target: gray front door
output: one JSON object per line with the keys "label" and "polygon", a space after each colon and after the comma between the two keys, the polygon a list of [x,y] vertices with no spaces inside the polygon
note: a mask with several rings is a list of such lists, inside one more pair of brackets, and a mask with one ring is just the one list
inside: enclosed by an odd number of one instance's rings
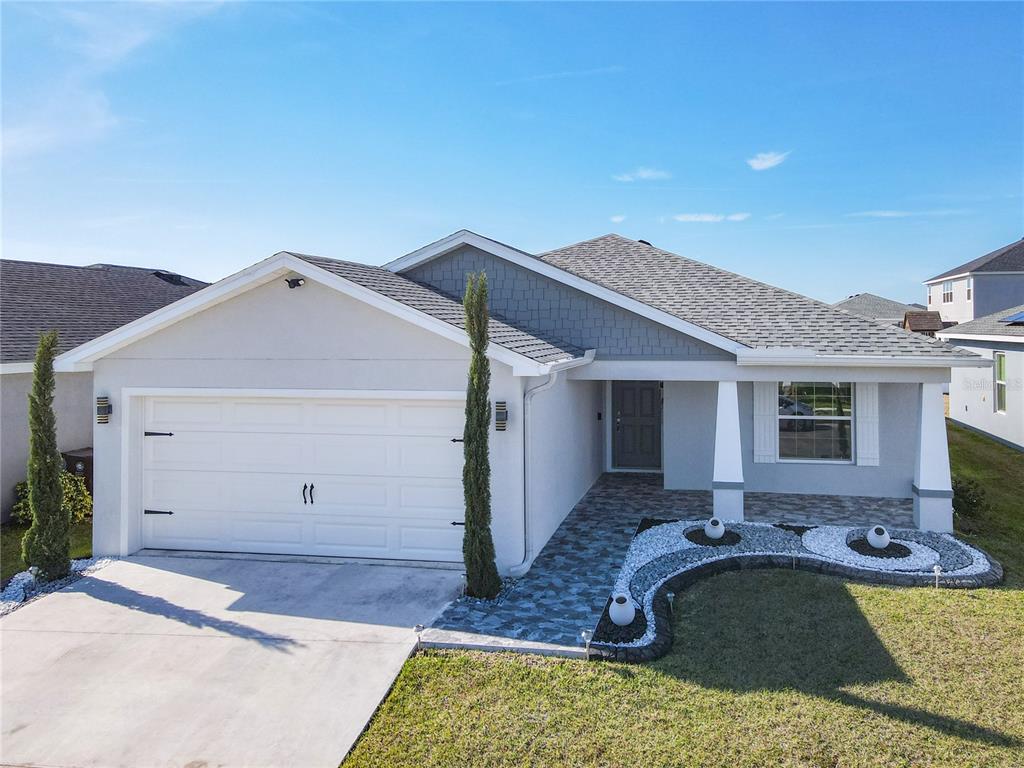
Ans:
{"label": "gray front door", "polygon": [[661,469],[662,417],[661,383],[656,381],[612,381],[613,445],[612,463],[614,468],[631,469]]}

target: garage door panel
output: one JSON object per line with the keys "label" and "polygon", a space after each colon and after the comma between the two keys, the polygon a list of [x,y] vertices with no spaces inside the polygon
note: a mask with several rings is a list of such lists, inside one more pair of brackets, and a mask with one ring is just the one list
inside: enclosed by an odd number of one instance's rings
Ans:
{"label": "garage door panel", "polygon": [[[154,398],[146,402],[147,430],[174,433],[173,437],[146,437],[143,455],[143,491],[146,508],[174,511],[173,515],[146,515],[143,524],[145,547],[456,561],[461,560],[462,527],[450,524],[465,519],[461,482],[462,447],[450,439],[462,434],[463,404],[445,401],[288,399],[284,398]],[[303,503],[302,486],[315,484],[315,503]]]}

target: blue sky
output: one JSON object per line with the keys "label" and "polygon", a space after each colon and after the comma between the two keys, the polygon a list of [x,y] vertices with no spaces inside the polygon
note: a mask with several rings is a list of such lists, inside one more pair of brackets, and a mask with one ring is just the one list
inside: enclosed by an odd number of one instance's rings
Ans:
{"label": "blue sky", "polygon": [[5,257],[86,264],[98,261],[159,266],[212,281],[282,249],[380,264],[462,227],[535,252],[613,231],[825,300],[867,290],[907,301],[923,299],[922,279],[1024,236],[1024,6],[1018,3],[788,4],[127,4],[3,4],[3,248]]}

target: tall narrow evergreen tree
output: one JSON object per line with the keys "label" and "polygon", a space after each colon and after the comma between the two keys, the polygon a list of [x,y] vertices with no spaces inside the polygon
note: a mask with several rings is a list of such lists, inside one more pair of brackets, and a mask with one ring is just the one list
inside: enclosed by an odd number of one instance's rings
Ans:
{"label": "tall narrow evergreen tree", "polygon": [[54,381],[53,363],[58,341],[56,332],[47,332],[40,337],[34,364],[34,374],[28,409],[29,431],[28,487],[32,522],[22,541],[24,562],[37,568],[40,578],[48,581],[66,576],[70,569],[70,512],[63,508],[60,476],[63,462],[57,446],[56,421],[53,409]]}
{"label": "tall narrow evergreen tree", "polygon": [[482,273],[468,275],[464,298],[465,323],[470,342],[471,352],[465,411],[463,484],[465,501],[465,523],[463,549],[467,580],[467,591],[471,596],[492,599],[500,591],[501,583],[495,564],[495,551],[491,531],[491,503],[488,435],[490,420],[490,403],[488,399],[490,378],[490,369],[486,351],[488,343],[488,295],[486,275]]}

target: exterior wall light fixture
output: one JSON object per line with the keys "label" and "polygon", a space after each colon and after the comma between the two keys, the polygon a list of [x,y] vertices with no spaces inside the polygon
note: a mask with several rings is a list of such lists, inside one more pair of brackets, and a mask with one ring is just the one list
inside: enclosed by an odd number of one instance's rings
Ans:
{"label": "exterior wall light fixture", "polygon": [[506,431],[508,422],[508,410],[506,401],[497,401],[495,404],[495,431]]}
{"label": "exterior wall light fixture", "polygon": [[110,416],[112,412],[112,405],[108,396],[98,396],[96,399],[96,423],[103,424],[109,423]]}

